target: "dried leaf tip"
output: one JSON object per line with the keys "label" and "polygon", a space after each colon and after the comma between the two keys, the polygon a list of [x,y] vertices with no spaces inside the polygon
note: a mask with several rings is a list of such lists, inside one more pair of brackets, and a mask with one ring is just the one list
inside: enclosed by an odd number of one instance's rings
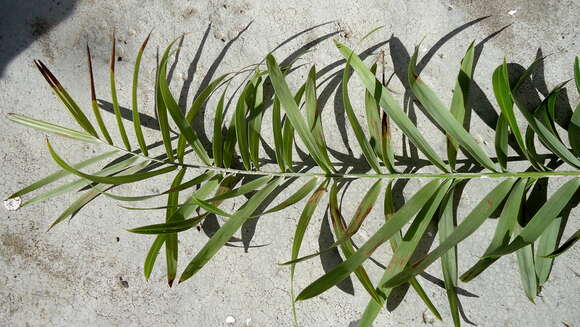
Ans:
{"label": "dried leaf tip", "polygon": [[37,67],[45,79],[50,85],[51,87],[56,88],[61,86],[60,82],[57,79],[44,64],[41,60],[35,60],[34,62]]}
{"label": "dried leaf tip", "polygon": [[110,64],[110,69],[113,73],[115,70],[115,66],[116,48],[116,38],[115,33],[113,30],[112,43],[111,57]]}
{"label": "dried leaf tip", "polygon": [[54,88],[54,86],[52,82],[46,74],[42,67],[39,63],[38,60],[35,60],[33,61],[35,65],[39,71],[43,76],[45,79],[50,85],[50,86]]}
{"label": "dried leaf tip", "polygon": [[92,64],[92,60],[90,50],[90,48],[87,41],[86,49],[87,49],[88,64],[90,81],[91,93],[91,101],[96,101],[96,94],[94,80]]}
{"label": "dried leaf tip", "polygon": [[151,30],[142,44],[140,48],[140,52],[143,52],[149,40],[153,30]]}

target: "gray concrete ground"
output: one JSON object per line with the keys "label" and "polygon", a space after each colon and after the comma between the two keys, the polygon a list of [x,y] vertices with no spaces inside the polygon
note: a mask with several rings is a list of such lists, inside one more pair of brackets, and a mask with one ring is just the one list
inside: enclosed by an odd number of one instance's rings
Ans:
{"label": "gray concrete ground", "polygon": [[[58,168],[47,153],[43,134],[9,123],[5,114],[13,111],[68,126],[75,126],[33,65],[32,59],[43,59],[82,106],[89,110],[88,82],[84,44],[88,41],[92,48],[98,99],[109,101],[107,70],[111,32],[116,29],[118,39],[118,83],[121,104],[129,108],[132,65],[139,45],[152,28],[153,35],[143,60],[140,106],[144,114],[153,116],[152,84],[154,80],[155,46],[164,47],[170,40],[186,32],[171,86],[182,103],[189,103],[204,79],[260,61],[265,54],[292,36],[305,30],[275,52],[279,61],[305,46],[312,49],[300,62],[321,68],[340,59],[331,38],[355,46],[360,38],[379,24],[386,27],[358,46],[360,50],[380,43],[368,60],[373,60],[380,49],[386,51],[386,71],[400,77],[412,47],[422,39],[421,54],[429,59],[421,75],[449,102],[458,64],[470,41],[484,42],[475,75],[477,82],[470,130],[489,152],[493,153],[494,101],[491,88],[491,73],[503,58],[527,66],[539,53],[552,54],[534,81],[542,91],[572,77],[572,59],[580,52],[578,18],[580,1],[308,1],[122,1],[9,1],[0,3],[0,82],[2,194],[7,195]],[[251,245],[268,245],[248,248],[226,247],[193,280],[169,289],[163,272],[164,260],[162,253],[149,283],[144,280],[141,263],[153,238],[130,234],[124,229],[162,221],[162,212],[144,213],[120,209],[110,199],[98,198],[68,222],[47,233],[45,228],[76,196],[66,195],[49,202],[32,205],[15,212],[3,211],[0,223],[0,326],[141,326],[224,326],[228,315],[235,318],[234,326],[290,326],[289,269],[275,265],[289,258],[292,235],[301,204],[244,228],[242,235]],[[460,297],[466,317],[479,326],[580,326],[578,267],[580,248],[576,247],[556,261],[552,276],[534,305],[527,300],[520,285],[515,256],[502,259],[475,281],[460,286],[479,297]],[[303,326],[355,326],[368,298],[354,278],[312,300],[298,304],[298,316]],[[444,291],[423,278],[419,279],[447,320],[436,322],[413,292],[409,292],[395,310],[380,313],[376,326],[447,326],[451,324]],[[323,116],[330,148],[360,157],[358,146],[342,115],[334,116],[335,94],[328,88]],[[496,224],[492,220],[460,246],[460,272],[468,268],[484,250]],[[328,224],[319,209],[306,236],[302,254],[316,251],[328,244]],[[302,288],[319,276],[336,258],[332,256],[299,265],[297,288]],[[467,186],[458,211],[465,215],[494,183],[474,180]],[[99,149],[49,136],[70,162],[91,156]],[[184,233],[181,243],[181,269],[208,237],[201,231]],[[444,136],[415,108],[418,125],[440,153],[445,154]],[[140,194],[163,190],[169,181],[165,177],[146,183],[121,187],[117,193]],[[347,218],[353,213],[358,198],[369,184],[357,181],[348,189],[343,211]],[[356,240],[362,243],[381,223],[380,208],[375,208]],[[363,117],[360,86],[354,78],[352,92],[359,118]],[[564,237],[578,229],[578,209],[572,211]],[[211,134],[213,100],[200,127]],[[390,85],[402,102],[404,89],[396,76]],[[423,182],[411,181],[402,194],[409,197]],[[144,128],[148,141],[160,140],[156,129]],[[370,276],[377,281],[382,270],[368,263]],[[265,133],[271,145],[270,114],[265,115]],[[306,67],[292,74],[293,83],[306,77]],[[374,254],[377,261],[386,262],[388,253],[386,249]],[[439,263],[428,269],[430,274],[440,277]],[[401,155],[402,141],[399,133],[393,142]],[[562,183],[563,179],[552,179],[549,190]],[[105,113],[105,120],[114,127],[113,115]],[[226,209],[233,210],[240,202],[227,202]],[[473,21],[489,14],[494,16],[480,21]],[[572,104],[579,100],[571,94]]]}

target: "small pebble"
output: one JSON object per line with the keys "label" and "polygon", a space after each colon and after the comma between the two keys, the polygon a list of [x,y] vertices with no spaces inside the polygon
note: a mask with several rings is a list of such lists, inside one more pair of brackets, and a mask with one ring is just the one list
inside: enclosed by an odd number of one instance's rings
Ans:
{"label": "small pebble", "polygon": [[121,287],[125,288],[129,288],[129,283],[126,281],[122,279],[124,278],[120,277],[119,278],[119,279]]}
{"label": "small pebble", "polygon": [[15,197],[10,199],[4,200],[4,205],[7,210],[12,211],[19,209],[22,201],[20,197]]}
{"label": "small pebble", "polygon": [[230,316],[229,316],[227,317],[226,318],[226,324],[229,326],[233,325],[235,322],[236,321],[234,317]]}
{"label": "small pebble", "polygon": [[516,12],[517,14],[518,9],[513,9],[509,11],[508,10],[508,15],[513,16],[515,16]]}
{"label": "small pebble", "polygon": [[250,327],[251,322],[251,318],[247,318],[245,321],[245,325],[246,327]]}

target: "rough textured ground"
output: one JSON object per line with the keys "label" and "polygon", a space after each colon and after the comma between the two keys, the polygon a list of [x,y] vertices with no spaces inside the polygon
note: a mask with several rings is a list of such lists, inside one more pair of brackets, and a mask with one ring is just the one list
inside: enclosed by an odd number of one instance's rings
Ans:
{"label": "rough textured ground", "polygon": [[[189,104],[198,87],[211,77],[260,61],[264,55],[292,36],[298,35],[274,52],[279,61],[303,49],[314,50],[302,58],[300,63],[317,64],[319,70],[341,58],[330,40],[334,38],[356,47],[358,40],[377,25],[386,27],[359,46],[360,50],[378,44],[368,59],[373,60],[379,50],[385,50],[387,73],[396,72],[391,86],[402,101],[404,89],[396,76],[405,76],[404,67],[415,44],[422,40],[421,54],[429,59],[421,75],[449,102],[460,59],[472,39],[483,49],[477,65],[471,131],[489,152],[493,154],[493,127],[496,117],[490,83],[491,73],[504,57],[526,66],[540,53],[552,55],[534,81],[542,92],[572,77],[572,59],[580,52],[578,23],[579,1],[359,1],[225,1],[49,1],[33,0],[15,2],[1,1],[0,40],[0,151],[2,173],[1,188],[4,196],[56,169],[46,150],[43,134],[9,123],[4,113],[16,112],[71,126],[72,121],[33,66],[32,59],[43,59],[83,107],[89,108],[85,47],[87,41],[92,48],[99,98],[109,102],[107,68],[111,33],[115,28],[118,38],[118,83],[121,104],[130,106],[130,74],[137,49],[151,28],[154,32],[142,64],[141,107],[144,113],[153,117],[152,90],[155,62],[155,48],[186,32],[171,85],[182,103]],[[228,316],[236,318],[235,326],[269,326],[291,326],[288,268],[275,265],[289,257],[291,238],[300,205],[245,227],[241,236],[252,245],[268,244],[264,247],[225,248],[192,280],[171,289],[166,286],[162,254],[152,279],[147,283],[142,276],[142,262],[152,238],[126,233],[124,229],[163,220],[161,212],[146,214],[125,211],[103,197],[95,200],[71,221],[47,233],[46,227],[75,198],[70,194],[50,202],[33,205],[14,212],[3,211],[0,230],[0,326],[140,326],[223,326]],[[526,300],[520,285],[514,256],[501,260],[475,281],[460,286],[479,297],[460,297],[466,316],[479,326],[580,326],[578,267],[580,248],[576,247],[555,263],[552,276],[535,305]],[[368,299],[355,279],[316,298],[298,305],[299,317],[304,326],[354,326]],[[444,290],[424,279],[420,279],[447,320],[436,322],[414,293],[410,291],[394,312],[383,311],[376,326],[448,326],[450,322]],[[330,147],[338,152],[361,156],[350,128],[344,126],[344,116],[335,114],[335,79],[321,92],[325,101],[324,120]],[[490,222],[460,246],[460,272],[475,262],[486,246],[495,224]],[[307,235],[303,253],[310,253],[328,245],[328,225],[320,209]],[[303,287],[323,273],[337,258],[332,255],[321,260],[313,260],[298,267],[298,289]],[[459,207],[460,213],[467,213],[491,186],[492,182],[469,182]],[[68,149],[67,160],[77,161],[99,150],[51,137],[62,154]],[[440,153],[445,153],[444,138],[416,108],[411,113]],[[192,232],[181,241],[182,266],[208,238],[203,232]],[[162,190],[169,181],[162,179],[145,184],[120,188],[127,193],[141,194]],[[344,216],[351,216],[356,200],[368,185],[358,181],[349,187]],[[361,232],[360,242],[378,227],[382,220],[376,209]],[[578,228],[578,209],[572,212],[565,237]],[[200,128],[211,134],[211,104]],[[413,193],[421,183],[412,181],[403,189],[405,197]],[[160,139],[157,130],[145,128],[149,141]],[[375,265],[367,265],[374,281],[382,274]],[[306,76],[306,68],[293,73],[295,81]],[[435,264],[428,272],[440,278],[439,264]],[[381,262],[387,261],[386,250],[374,255]],[[360,95],[355,105],[362,118]],[[352,93],[363,94],[354,81]],[[105,113],[106,122],[115,123],[111,114]],[[401,152],[401,137],[395,138],[395,144]],[[327,77],[341,68],[333,65]],[[563,181],[553,180],[549,190]],[[486,15],[494,15],[482,21],[473,21]]]}

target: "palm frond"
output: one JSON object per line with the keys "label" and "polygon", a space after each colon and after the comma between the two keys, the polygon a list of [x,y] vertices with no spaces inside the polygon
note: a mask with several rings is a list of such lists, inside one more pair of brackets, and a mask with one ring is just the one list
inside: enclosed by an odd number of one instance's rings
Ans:
{"label": "palm frond", "polygon": [[[377,73],[381,59],[369,67],[355,51],[335,40],[338,53],[345,59],[339,93],[345,115],[370,172],[361,173],[362,167],[341,168],[332,160],[324,129],[318,79],[328,71],[311,67],[301,87],[294,92],[286,79],[295,68],[291,64],[281,67],[271,52],[263,62],[236,72],[223,74],[201,88],[188,110],[180,107],[170,90],[167,69],[175,40],[167,46],[157,67],[154,96],[163,154],[154,155],[154,146],[148,145],[141,128],[138,92],[140,63],[150,36],[145,39],[136,56],[131,93],[131,111],[136,140],[129,139],[122,120],[115,82],[115,38],[114,34],[109,76],[113,110],[123,147],[114,144],[97,104],[90,51],[87,47],[92,108],[100,133],[48,68],[40,60],[34,63],[81,130],[74,129],[13,113],[7,118],[21,125],[92,145],[100,145],[108,150],[76,164],[68,164],[47,140],[48,152],[61,169],[13,193],[7,201],[47,188],[24,202],[22,207],[81,189],[81,195],[51,224],[50,228],[70,217],[100,194],[120,202],[136,202],[166,196],[166,205],[155,207],[126,207],[135,210],[165,210],[164,222],[129,229],[131,233],[157,235],[144,260],[145,279],[150,279],[159,252],[165,245],[167,278],[170,287],[177,277],[180,283],[194,276],[227,244],[247,221],[280,211],[305,201],[297,222],[289,260],[281,265],[289,265],[294,323],[299,324],[295,303],[320,295],[354,273],[370,297],[359,326],[371,326],[395,286],[409,283],[432,313],[441,320],[439,312],[416,277],[436,261],[440,261],[454,326],[460,326],[458,295],[459,283],[473,280],[503,256],[515,253],[525,294],[533,301],[543,284],[548,280],[555,258],[573,246],[578,239],[578,232],[560,245],[561,230],[565,227],[564,211],[578,203],[575,197],[580,187],[580,104],[576,106],[566,130],[559,129],[555,124],[558,99],[567,82],[558,85],[534,109],[521,99],[521,87],[543,58],[536,60],[521,76],[510,76],[506,60],[491,74],[493,93],[499,106],[499,117],[494,133],[496,158],[492,158],[468,130],[465,120],[475,64],[475,44],[469,45],[461,62],[450,105],[446,105],[417,73],[418,47],[409,62],[407,82],[410,92],[447,139],[445,160],[407,115]],[[476,232],[495,211],[500,212],[495,232],[481,258],[462,275],[458,270],[458,244]],[[179,276],[179,234],[200,225],[211,214],[223,217],[225,222],[189,262]],[[299,257],[306,233],[316,209],[322,207],[327,202],[336,242],[319,252]],[[294,290],[297,264],[339,247],[345,260],[306,287],[295,297]],[[437,171],[428,173],[400,172],[396,166],[391,120]],[[465,218],[459,221],[454,201],[462,183],[477,183],[483,178],[498,181]],[[344,220],[337,193],[344,181],[373,180],[349,222]],[[526,195],[530,189],[559,176],[565,181],[530,219],[522,219],[522,208],[531,201]],[[120,184],[136,183],[175,172],[164,192],[142,195],[118,195],[109,190]],[[193,126],[204,106],[209,104],[215,94],[220,94],[215,109],[211,145],[204,145]],[[380,280],[374,282],[364,266],[379,247],[388,241],[393,253]],[[352,239],[372,216],[372,211],[382,193],[384,222],[359,248]],[[392,180],[415,179],[425,183],[398,208],[394,208]],[[268,110],[272,111],[273,165],[264,165],[260,155],[266,141],[263,120]],[[438,225],[439,245],[416,260],[420,241],[434,224]],[[353,105],[348,81],[356,77],[363,83],[363,110]],[[509,145],[522,154],[528,169],[510,167]],[[314,163],[311,169],[296,166],[293,154],[302,150]],[[457,167],[460,150],[477,169],[464,172]],[[231,213],[220,206],[227,199],[242,199],[243,205]],[[245,74],[246,78],[240,85],[240,92],[227,92],[235,77]],[[580,94],[580,69],[577,57],[573,67],[576,87]],[[91,173],[83,171],[115,156],[122,156]],[[284,189],[298,181],[305,181],[294,192],[286,193]],[[57,186],[53,184],[68,176],[76,176],[75,180]],[[177,126],[177,145],[172,141],[170,125]],[[365,114],[368,136],[357,116]],[[234,107],[228,123],[225,118],[231,103]],[[192,179],[184,179],[187,171],[195,171]],[[138,150],[131,150],[131,143],[138,144]],[[272,200],[280,196],[282,200],[274,204]]]}

